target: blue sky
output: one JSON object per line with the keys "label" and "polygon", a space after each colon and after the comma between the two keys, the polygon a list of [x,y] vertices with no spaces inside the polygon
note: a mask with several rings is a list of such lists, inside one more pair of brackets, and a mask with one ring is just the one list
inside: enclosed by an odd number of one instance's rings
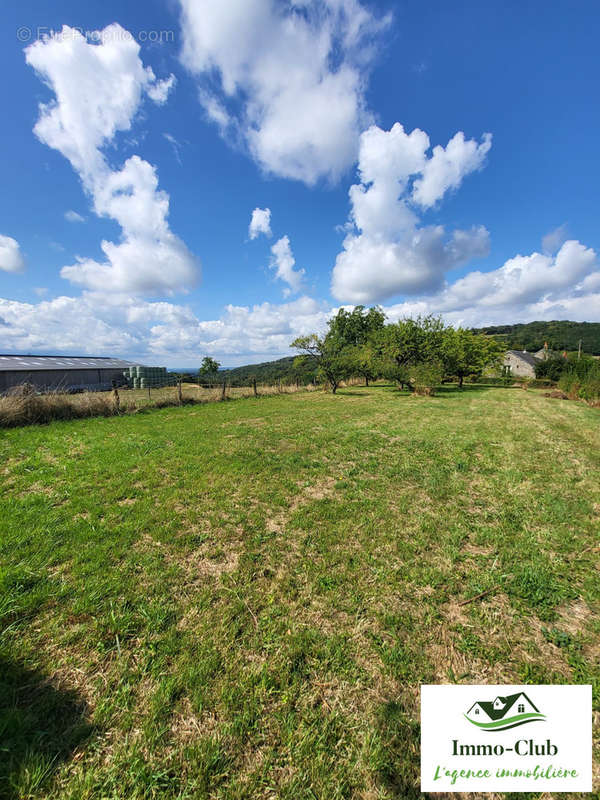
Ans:
{"label": "blue sky", "polygon": [[[392,319],[415,313],[439,313],[455,324],[476,325],[546,319],[600,320],[597,145],[600,122],[596,44],[600,14],[596,2],[360,3],[356,0],[232,1],[155,0],[145,3],[20,2],[2,8],[0,60],[4,114],[0,132],[3,185],[0,201],[0,352],[58,352],[121,355],[164,365],[194,366],[208,353],[228,366],[287,355],[294,336],[320,329],[339,305],[380,303]],[[251,238],[249,226],[253,209],[270,210],[270,229]]]}

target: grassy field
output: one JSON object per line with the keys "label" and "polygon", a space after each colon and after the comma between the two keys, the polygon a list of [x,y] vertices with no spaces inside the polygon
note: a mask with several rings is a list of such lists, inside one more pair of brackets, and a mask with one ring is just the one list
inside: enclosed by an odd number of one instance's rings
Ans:
{"label": "grassy field", "polygon": [[419,684],[430,682],[493,683],[593,683],[598,733],[600,662],[600,412],[581,403],[553,400],[531,390],[473,388],[419,399],[386,387],[344,389],[336,396],[319,392],[150,411],[120,418],[98,418],[0,431],[0,795],[5,797],[116,798],[414,798],[419,796]]}

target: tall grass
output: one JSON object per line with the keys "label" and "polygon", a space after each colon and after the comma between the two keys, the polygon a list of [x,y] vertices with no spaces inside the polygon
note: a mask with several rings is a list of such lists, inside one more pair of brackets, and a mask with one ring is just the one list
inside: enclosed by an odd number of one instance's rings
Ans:
{"label": "tall grass", "polygon": [[[186,387],[180,400],[177,388],[168,387],[147,396],[144,390],[135,391],[121,390],[117,395],[113,392],[86,392],[72,395],[56,392],[38,395],[31,385],[23,384],[0,397],[0,427],[15,427],[33,424],[44,424],[52,421],[136,413],[144,409],[200,404],[252,397],[254,393],[253,387],[237,388],[226,387],[224,397],[222,387],[200,390],[194,386]],[[316,387],[312,385],[299,387],[282,385],[257,387],[258,395],[290,394],[302,391],[314,391]]]}

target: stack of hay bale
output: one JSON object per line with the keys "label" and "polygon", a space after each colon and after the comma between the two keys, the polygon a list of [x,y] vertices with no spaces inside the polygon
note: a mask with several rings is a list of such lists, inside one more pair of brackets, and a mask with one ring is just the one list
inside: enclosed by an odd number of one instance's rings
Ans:
{"label": "stack of hay bale", "polygon": [[132,366],[125,370],[123,374],[127,381],[129,388],[156,388],[169,385],[170,381],[166,367]]}

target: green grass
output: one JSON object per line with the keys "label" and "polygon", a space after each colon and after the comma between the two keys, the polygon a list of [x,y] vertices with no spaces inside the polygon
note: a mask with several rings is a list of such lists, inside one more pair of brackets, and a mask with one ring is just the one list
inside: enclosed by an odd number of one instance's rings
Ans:
{"label": "green grass", "polygon": [[379,387],[279,396],[0,431],[0,796],[80,798],[411,798],[419,796],[419,684],[437,682],[490,683],[593,683],[597,710],[600,651],[598,536],[600,524],[600,414],[581,403],[556,401],[531,391],[477,388],[420,399]]}

